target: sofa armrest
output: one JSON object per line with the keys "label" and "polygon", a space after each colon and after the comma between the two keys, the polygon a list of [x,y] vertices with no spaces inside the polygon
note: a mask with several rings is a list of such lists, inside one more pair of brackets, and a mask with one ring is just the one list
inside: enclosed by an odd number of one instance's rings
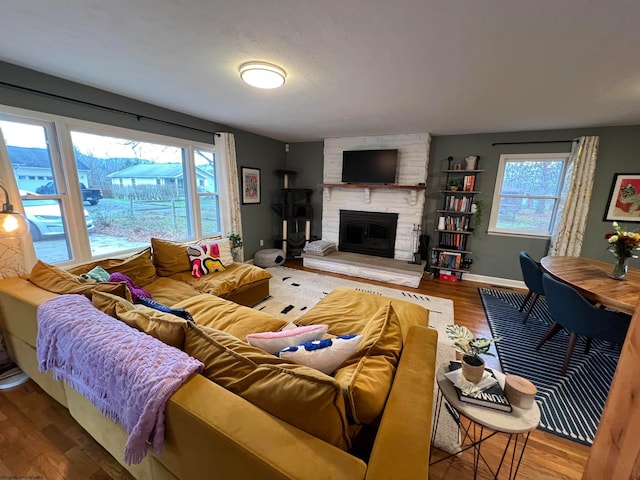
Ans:
{"label": "sofa armrest", "polygon": [[280,420],[202,376],[198,374],[193,376],[168,400],[166,407],[166,425],[164,449],[157,457],[161,463],[177,477],[181,479],[223,478],[229,480],[259,479],[264,480],[301,479],[314,479],[324,476],[318,472],[327,472],[326,478],[349,480],[365,478],[366,464],[348,453]]}
{"label": "sofa armrest", "polygon": [[409,331],[370,457],[366,480],[411,479],[427,480],[428,476],[431,433],[433,395],[435,376],[437,340],[438,335],[435,329],[418,326],[413,326]]}

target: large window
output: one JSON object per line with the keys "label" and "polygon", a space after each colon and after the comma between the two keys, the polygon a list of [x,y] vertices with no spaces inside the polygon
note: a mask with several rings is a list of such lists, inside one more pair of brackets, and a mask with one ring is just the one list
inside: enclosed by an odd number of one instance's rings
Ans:
{"label": "large window", "polygon": [[568,154],[562,154],[501,155],[494,194],[490,220],[489,233],[497,233],[528,236],[550,236],[558,206]]}
{"label": "large window", "polygon": [[135,131],[39,114],[4,114],[0,113],[0,127],[20,192],[38,258],[49,263],[77,263],[97,257],[122,254],[148,246],[151,237],[179,240],[192,239],[207,235],[220,235],[229,230],[227,206],[223,193],[225,187],[213,146]]}

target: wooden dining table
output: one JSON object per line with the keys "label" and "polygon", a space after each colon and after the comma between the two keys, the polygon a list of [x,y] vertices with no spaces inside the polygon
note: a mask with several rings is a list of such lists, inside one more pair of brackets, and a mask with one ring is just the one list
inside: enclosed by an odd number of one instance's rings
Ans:
{"label": "wooden dining table", "polygon": [[591,301],[628,314],[633,314],[640,297],[640,269],[629,267],[626,280],[616,280],[608,276],[613,268],[613,260],[609,262],[583,257],[557,256],[546,256],[541,259],[541,264],[544,270],[557,279],[571,285],[585,297]]}

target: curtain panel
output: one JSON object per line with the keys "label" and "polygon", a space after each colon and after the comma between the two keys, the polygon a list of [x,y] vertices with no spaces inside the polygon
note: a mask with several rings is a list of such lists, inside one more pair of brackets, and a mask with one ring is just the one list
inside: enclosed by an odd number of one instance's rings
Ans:
{"label": "curtain panel", "polygon": [[599,143],[599,136],[583,136],[574,142],[565,173],[565,177],[555,224],[553,228],[548,255],[565,256],[580,256],[586,225],[592,191]]}
{"label": "curtain panel", "polygon": [[[239,177],[236,158],[235,139],[234,135],[230,133],[219,133],[221,141],[217,144],[221,147],[216,149],[221,161],[225,167],[227,178],[227,189],[230,217],[230,225],[231,231],[237,234],[242,238],[243,234],[242,230],[241,211],[239,181]],[[244,261],[244,256],[243,247],[239,247],[234,253],[234,260],[240,262]]]}

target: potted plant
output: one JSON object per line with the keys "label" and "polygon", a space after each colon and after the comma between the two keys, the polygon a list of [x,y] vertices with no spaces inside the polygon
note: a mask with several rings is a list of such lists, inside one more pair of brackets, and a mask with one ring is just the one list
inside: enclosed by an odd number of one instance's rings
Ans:
{"label": "potted plant", "polygon": [[472,201],[471,212],[474,213],[472,221],[472,228],[474,232],[479,229],[481,224],[484,210],[483,209],[484,205],[482,200],[476,200]]}
{"label": "potted plant", "polygon": [[232,254],[234,258],[234,261],[239,261],[239,250],[243,245],[243,243],[240,235],[232,231],[228,233],[227,238],[231,241],[231,246]]}
{"label": "potted plant", "polygon": [[499,338],[475,338],[470,330],[466,327],[459,325],[448,325],[446,328],[448,338],[454,342],[453,347],[455,350],[462,354],[462,374],[466,380],[474,384],[479,382],[482,378],[485,368],[485,362],[479,355],[493,355],[489,350],[491,343],[499,341]]}

